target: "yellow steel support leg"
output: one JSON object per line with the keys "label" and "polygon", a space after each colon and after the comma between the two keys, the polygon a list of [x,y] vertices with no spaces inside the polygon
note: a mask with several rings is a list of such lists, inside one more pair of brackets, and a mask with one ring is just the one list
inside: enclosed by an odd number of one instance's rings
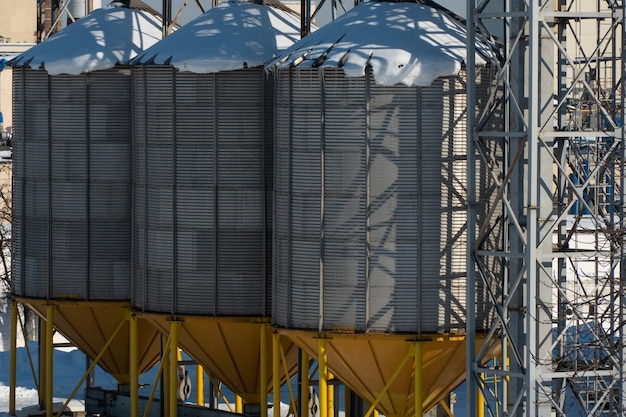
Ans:
{"label": "yellow steel support leg", "polygon": [[415,400],[415,417],[423,417],[423,348],[423,342],[416,342],[414,345],[414,384],[415,392],[414,396]]}
{"label": "yellow steel support leg", "polygon": [[301,351],[301,362],[299,371],[301,375],[300,409],[302,417],[308,417],[309,389],[309,380],[310,382],[309,374],[310,362],[309,355],[305,351]]}
{"label": "yellow steel support leg", "polygon": [[169,413],[168,417],[176,417],[177,415],[178,368],[178,332],[179,322],[172,320],[170,324],[170,336],[171,340],[170,349],[170,366],[169,389]]}
{"label": "yellow steel support leg", "polygon": [[46,308],[46,370],[45,399],[46,417],[53,417],[53,355],[54,351],[53,346],[54,318],[54,305],[47,305]]}
{"label": "yellow steel support leg", "polygon": [[[477,417],[484,417],[485,415],[485,404],[483,394],[481,390],[481,387],[478,387],[477,404]],[[484,374],[480,373],[480,383],[482,386],[482,382],[484,379]]]}
{"label": "yellow steel support leg", "polygon": [[139,411],[139,362],[138,320],[135,314],[131,314],[129,318],[130,336],[130,417],[138,417]]}
{"label": "yellow steel support leg", "polygon": [[260,343],[260,399],[261,417],[268,417],[268,389],[267,385],[268,381],[267,346],[267,334],[268,324],[261,324]]}
{"label": "yellow steel support leg", "polygon": [[328,417],[328,395],[327,372],[327,340],[322,338],[318,339],[319,349],[319,356],[318,363],[319,367],[318,371],[319,375],[319,390],[320,412],[320,417]]}
{"label": "yellow steel support leg", "polygon": [[204,370],[202,365],[196,365],[196,402],[198,406],[204,406]]}
{"label": "yellow steel support leg", "polygon": [[273,341],[272,346],[272,358],[273,402],[273,417],[280,417],[280,404],[281,400],[280,395],[280,367],[281,363],[280,350],[280,335],[277,333],[273,333],[272,338]]}
{"label": "yellow steel support leg", "polygon": [[235,412],[241,414],[243,413],[243,399],[241,396],[237,395],[235,397]]}
{"label": "yellow steel support leg", "polygon": [[[170,383],[170,363],[171,335],[170,335],[165,342],[162,343],[163,347],[167,345],[167,348],[163,348],[161,360],[163,363],[163,396],[161,404],[163,408],[165,416],[169,412],[170,408],[169,403],[170,397],[169,393]],[[161,337],[165,340],[165,336]]]}
{"label": "yellow steel support leg", "polygon": [[[334,386],[331,382],[328,385],[328,416],[330,417],[334,417]],[[330,372],[328,372],[328,381],[331,381],[334,377],[334,375]]]}
{"label": "yellow steel support leg", "polygon": [[18,309],[16,301],[12,300],[11,304],[10,343],[10,386],[9,409],[9,414],[15,416],[16,414],[16,380],[17,370],[16,366],[17,359],[16,355],[17,343],[17,329]]}

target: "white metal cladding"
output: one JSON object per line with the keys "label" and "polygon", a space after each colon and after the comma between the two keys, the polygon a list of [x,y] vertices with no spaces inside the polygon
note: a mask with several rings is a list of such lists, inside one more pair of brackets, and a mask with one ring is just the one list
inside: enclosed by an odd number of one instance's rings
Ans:
{"label": "white metal cladding", "polygon": [[14,201],[14,228],[17,232],[15,259],[17,282],[13,289],[18,295],[46,298],[69,298],[84,300],[124,300],[129,298],[130,278],[130,196],[131,188],[130,165],[130,78],[127,70],[109,70],[74,76],[64,75],[49,76],[45,71],[14,68],[15,87],[22,90],[14,95],[14,112],[17,120],[14,151],[15,176]]}
{"label": "white metal cladding", "polygon": [[267,244],[266,171],[265,74],[262,68],[207,74],[178,72],[172,66],[135,66],[133,71],[135,130],[135,198],[134,202],[135,276],[133,305],[146,311],[181,314],[232,316],[267,316]]}
{"label": "white metal cladding", "polygon": [[[372,77],[348,78],[339,69],[281,69],[276,72],[274,269],[275,303],[273,319],[276,326],[321,330],[346,327],[361,331],[402,332],[436,332],[464,330],[466,253],[465,228],[466,138],[464,117],[465,87],[461,76],[436,80],[430,87],[377,86]],[[281,109],[289,109],[289,116],[279,113]]]}

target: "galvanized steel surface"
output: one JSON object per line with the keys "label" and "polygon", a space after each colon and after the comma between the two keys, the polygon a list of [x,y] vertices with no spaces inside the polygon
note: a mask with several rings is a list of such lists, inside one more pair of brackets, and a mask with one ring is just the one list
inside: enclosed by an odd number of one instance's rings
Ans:
{"label": "galvanized steel surface", "polygon": [[111,70],[74,76],[64,75],[49,76],[45,71],[14,67],[14,115],[15,119],[14,162],[14,281],[12,292],[21,296],[52,299],[105,300],[128,300],[130,286],[131,203],[130,150],[130,77],[127,70]]}
{"label": "galvanized steel surface", "polygon": [[133,67],[134,116],[134,190],[134,272],[133,305],[144,311],[163,313],[226,316],[264,316],[267,312],[266,196],[265,111],[265,73],[261,68],[208,74],[181,73],[170,66],[148,66]]}
{"label": "galvanized steel surface", "polygon": [[[465,325],[466,215],[466,174],[465,87],[461,76],[438,79],[430,87],[378,86],[371,76],[346,78],[341,69],[280,69],[276,71],[275,185],[274,324],[281,327],[315,330],[349,329],[359,332],[370,331],[428,333],[463,330]],[[485,171],[481,169],[483,184],[489,184]]]}

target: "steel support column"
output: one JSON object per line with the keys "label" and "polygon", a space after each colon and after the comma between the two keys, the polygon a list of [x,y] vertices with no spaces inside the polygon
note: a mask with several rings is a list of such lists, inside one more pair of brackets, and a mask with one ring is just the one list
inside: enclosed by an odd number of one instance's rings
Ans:
{"label": "steel support column", "polygon": [[[467,324],[468,414],[477,413],[476,396],[485,396],[487,410],[516,416],[622,415],[624,411],[624,331],[623,323],[624,299],[622,287],[624,249],[621,237],[624,227],[624,141],[622,123],[624,111],[624,1],[470,0],[468,4],[468,79],[474,80],[475,30],[499,42],[501,56],[497,63],[501,96],[493,94],[486,113],[468,110],[468,311]],[[480,220],[476,211],[476,166],[485,166],[499,185],[497,195],[504,215]],[[480,283],[488,287],[495,314],[486,341],[476,350],[475,290]],[[486,246],[490,232],[503,228],[505,240],[499,249]],[[506,153],[502,164],[489,153],[489,143],[501,142]],[[490,118],[499,112],[505,115],[502,131],[491,130]],[[487,351],[499,344],[503,355],[496,361],[488,362]],[[468,103],[476,103],[475,85],[468,82]],[[492,268],[503,267],[501,278]],[[491,387],[485,381],[497,381],[497,386]]]}

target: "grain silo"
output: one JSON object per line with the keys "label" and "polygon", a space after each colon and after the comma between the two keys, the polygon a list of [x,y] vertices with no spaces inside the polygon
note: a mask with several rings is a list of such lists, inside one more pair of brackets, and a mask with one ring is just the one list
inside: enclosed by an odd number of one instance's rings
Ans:
{"label": "grain silo", "polygon": [[[146,51],[133,61],[134,139],[134,270],[133,307],[167,334],[174,325],[179,346],[205,367],[207,371],[252,405],[262,401],[270,375],[262,376],[261,363],[269,366],[271,346],[269,319],[271,308],[271,291],[272,95],[263,64],[299,38],[299,17],[277,2],[262,4],[229,0],[216,6]],[[295,350],[291,341],[285,340],[283,347],[290,371],[295,368]]]}
{"label": "grain silo", "polygon": [[[32,308],[92,359],[102,354],[99,364],[122,384],[130,383],[129,338],[131,267],[131,131],[131,88],[130,67],[119,65],[160,39],[161,22],[153,13],[112,3],[109,7],[96,10],[47,40],[33,47],[10,62],[13,67],[14,154],[13,219],[14,250],[12,295]],[[145,371],[157,361],[159,353],[158,332],[147,320],[139,320],[139,371]]]}
{"label": "grain silo", "polygon": [[[443,11],[413,2],[371,2],[360,5],[291,47],[269,65],[275,73],[276,109],[275,131],[274,298],[273,325],[329,368],[335,375],[387,416],[409,416],[432,408],[465,378],[466,234],[466,82],[464,69],[466,42],[465,29]],[[481,165],[476,180],[482,186],[478,212],[487,213],[494,184]],[[476,82],[482,99],[476,106],[485,106],[487,88],[494,78],[485,66]],[[477,321],[487,327],[490,309],[481,300]],[[486,45],[477,59],[484,67],[492,53]]]}

